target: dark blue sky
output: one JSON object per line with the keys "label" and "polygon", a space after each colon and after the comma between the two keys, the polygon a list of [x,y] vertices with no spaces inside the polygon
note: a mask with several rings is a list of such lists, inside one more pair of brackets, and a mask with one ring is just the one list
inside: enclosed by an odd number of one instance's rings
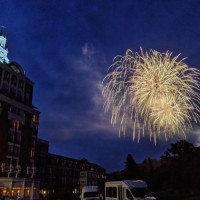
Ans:
{"label": "dark blue sky", "polygon": [[[198,68],[200,64],[200,1],[190,0],[186,1],[180,0],[108,0],[32,0],[28,1],[24,0],[0,0],[0,24],[8,27],[3,31],[8,40],[7,45],[9,52],[8,56],[10,60],[18,62],[24,69],[28,77],[35,82],[33,103],[42,113],[40,117],[39,137],[50,141],[50,152],[79,159],[86,157],[90,162],[94,162],[106,168],[109,172],[123,169],[125,160],[128,153],[132,154],[134,159],[139,162],[148,157],[159,158],[171,142],[178,141],[178,137],[168,142],[159,139],[157,146],[146,137],[139,143],[132,141],[131,132],[124,137],[118,138],[118,130],[110,125],[109,114],[103,114],[103,99],[101,93],[101,82],[115,55],[124,54],[127,48],[138,51],[140,46],[145,50],[153,49],[163,52],[169,50],[174,52],[174,56],[182,52],[182,57],[188,57],[186,62],[189,66]],[[200,144],[198,127],[192,134],[188,135],[188,139],[196,145]]]}

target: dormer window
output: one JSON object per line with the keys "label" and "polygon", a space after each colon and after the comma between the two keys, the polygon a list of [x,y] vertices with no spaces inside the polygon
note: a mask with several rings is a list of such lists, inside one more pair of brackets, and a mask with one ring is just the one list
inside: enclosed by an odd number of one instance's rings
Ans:
{"label": "dormer window", "polygon": [[9,66],[15,73],[19,74],[24,76],[25,74],[24,70],[23,69],[19,64],[15,62],[11,62]]}
{"label": "dormer window", "polygon": [[18,67],[14,65],[9,66],[17,73],[21,73]]}

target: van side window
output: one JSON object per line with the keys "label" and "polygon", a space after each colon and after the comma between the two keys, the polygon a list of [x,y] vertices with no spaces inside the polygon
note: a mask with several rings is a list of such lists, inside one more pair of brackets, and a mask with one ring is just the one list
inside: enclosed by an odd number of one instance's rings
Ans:
{"label": "van side window", "polygon": [[117,187],[106,187],[106,197],[110,197],[117,198]]}
{"label": "van side window", "polygon": [[117,188],[115,187],[113,187],[113,196],[111,197],[117,198]]}
{"label": "van side window", "polygon": [[112,187],[109,187],[109,197],[112,197]]}
{"label": "van side window", "polygon": [[109,197],[109,189],[110,188],[106,187],[106,197]]}
{"label": "van side window", "polygon": [[126,195],[127,199],[132,200],[133,200],[133,198],[129,190],[126,190]]}

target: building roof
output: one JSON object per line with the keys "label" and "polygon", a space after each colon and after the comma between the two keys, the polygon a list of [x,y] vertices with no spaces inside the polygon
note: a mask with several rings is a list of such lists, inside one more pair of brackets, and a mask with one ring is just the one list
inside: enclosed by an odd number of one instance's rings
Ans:
{"label": "building roof", "polygon": [[12,62],[14,61],[10,62],[9,66],[15,73],[20,74],[24,76],[25,76],[25,72],[21,66],[16,62]]}
{"label": "building roof", "polygon": [[147,187],[147,185],[144,181],[140,180],[125,180],[124,182],[131,188],[138,187],[136,188],[141,187],[144,188],[142,187]]}
{"label": "building roof", "polygon": [[44,145],[49,145],[49,141],[42,139],[38,138],[37,141],[39,143],[46,144]]}
{"label": "building roof", "polygon": [[[63,156],[50,153],[49,154],[49,155],[51,158],[60,159],[73,161],[81,163],[81,160],[76,159]],[[102,168],[100,169],[106,170],[104,168],[94,163],[86,162],[88,163],[84,163],[86,164],[96,166],[98,168]]]}
{"label": "building roof", "polygon": [[116,185],[120,184],[124,185],[124,184],[129,187],[132,188],[143,188],[147,187],[147,185],[144,181],[140,180],[123,180],[119,181],[112,181],[106,182],[107,187],[109,185]]}

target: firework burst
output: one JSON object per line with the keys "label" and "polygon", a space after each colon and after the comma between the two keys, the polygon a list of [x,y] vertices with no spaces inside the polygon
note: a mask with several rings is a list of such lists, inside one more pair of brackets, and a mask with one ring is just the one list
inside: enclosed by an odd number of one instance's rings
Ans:
{"label": "firework burst", "polygon": [[184,62],[185,59],[179,60],[179,55],[173,58],[171,52],[162,53],[152,50],[144,53],[141,47],[141,53],[133,53],[129,48],[126,52],[126,56],[115,56],[113,63],[109,68],[109,71],[103,81],[103,94],[105,98],[105,113],[110,109],[112,113],[111,118],[111,124],[115,125],[118,121],[120,125],[119,134],[122,132],[125,134],[127,127],[132,127],[134,141],[136,134],[139,142],[141,133],[144,137],[146,131],[150,134],[150,140],[153,136],[155,144],[157,136],[164,135],[166,139],[177,134],[183,134],[185,137],[185,132],[187,128],[192,128],[192,123],[194,122],[198,123],[200,121],[199,114],[200,109],[198,103],[200,99],[199,90],[199,70],[194,68],[190,68]]}

